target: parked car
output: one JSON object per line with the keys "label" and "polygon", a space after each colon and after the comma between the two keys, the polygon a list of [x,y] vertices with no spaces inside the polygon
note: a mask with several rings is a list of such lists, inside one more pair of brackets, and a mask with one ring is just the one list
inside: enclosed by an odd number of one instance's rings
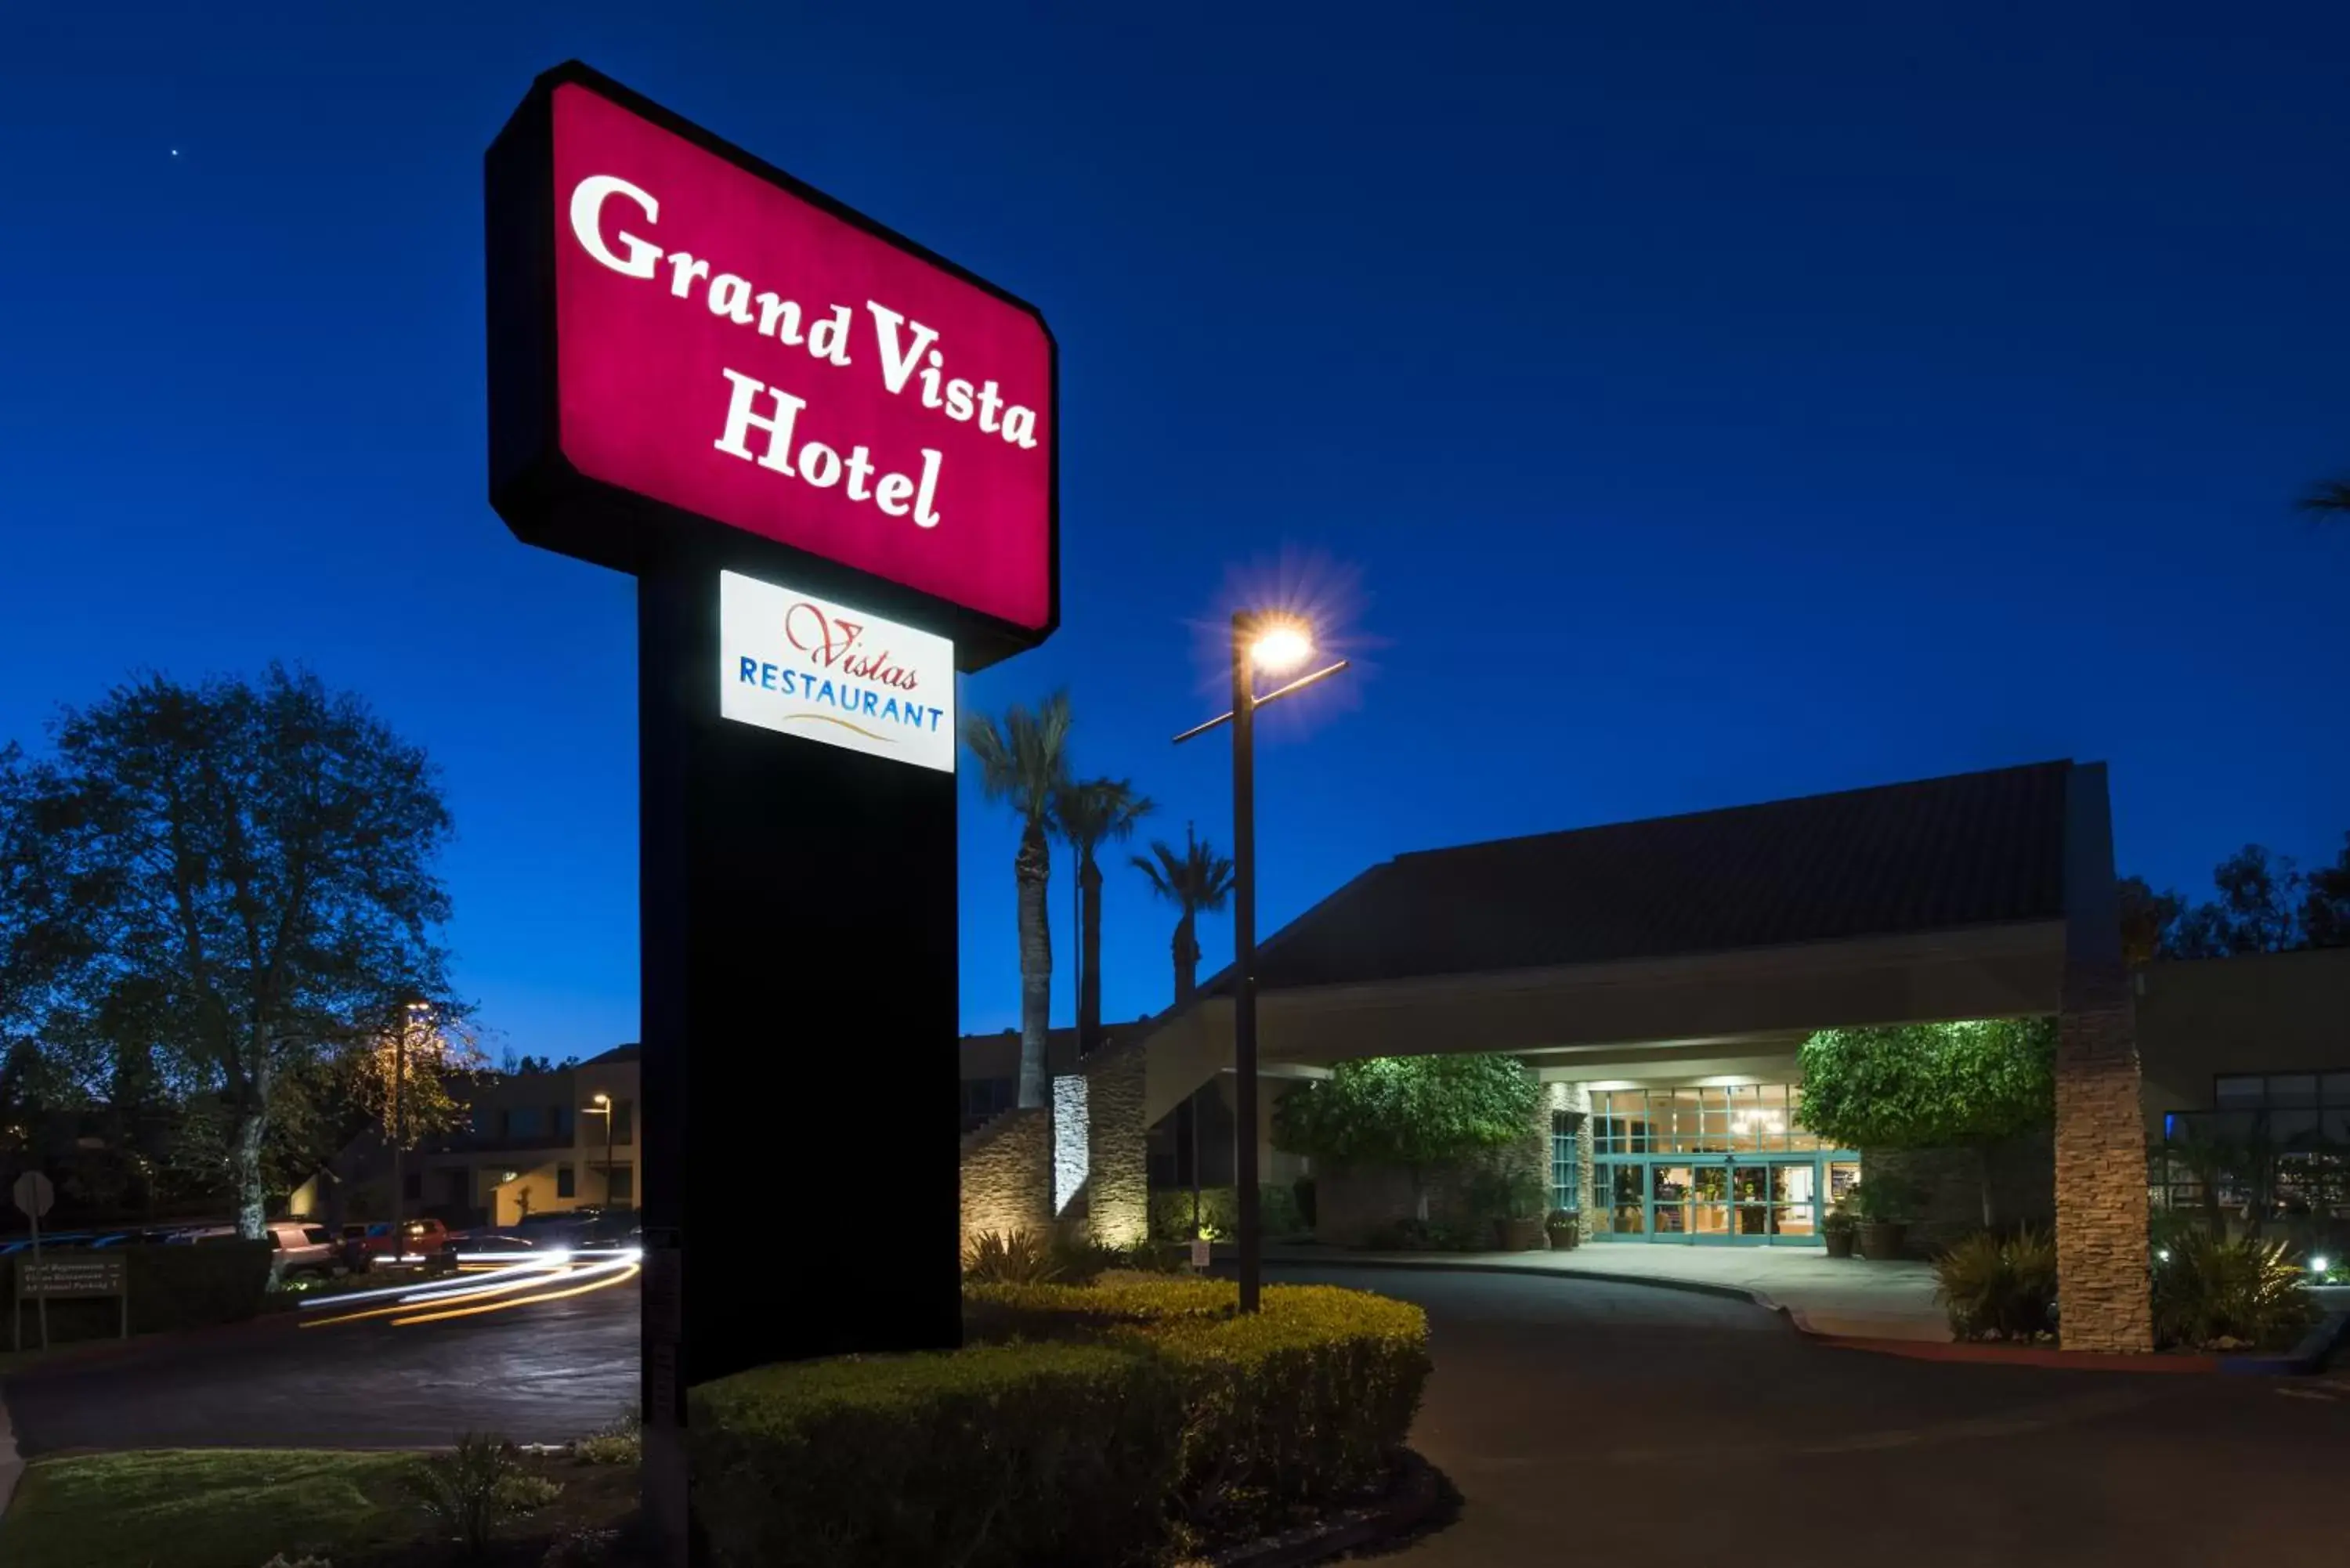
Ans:
{"label": "parked car", "polygon": [[638,1229],[639,1216],[635,1210],[585,1207],[566,1210],[549,1210],[526,1216],[515,1226],[507,1228],[508,1233],[534,1239],[539,1246],[598,1247],[619,1245]]}
{"label": "parked car", "polygon": [[273,1270],[280,1279],[301,1273],[330,1276],[340,1263],[339,1247],[335,1237],[326,1226],[304,1221],[276,1221],[264,1227],[273,1251]]}
{"label": "parked car", "polygon": [[400,1222],[404,1236],[396,1239],[390,1220],[347,1224],[343,1229],[339,1249],[346,1267],[362,1272],[378,1262],[406,1256],[437,1257],[451,1251],[452,1236],[446,1226],[437,1218],[415,1218]]}

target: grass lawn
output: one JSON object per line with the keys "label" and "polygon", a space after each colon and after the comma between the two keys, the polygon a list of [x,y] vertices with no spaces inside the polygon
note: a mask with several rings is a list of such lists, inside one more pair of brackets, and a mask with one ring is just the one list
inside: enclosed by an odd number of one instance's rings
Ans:
{"label": "grass lawn", "polygon": [[0,1528],[0,1563],[10,1568],[259,1568],[274,1552],[307,1551],[335,1558],[413,1536],[418,1518],[400,1500],[398,1475],[413,1459],[408,1454],[255,1450],[155,1450],[45,1459],[29,1465]]}

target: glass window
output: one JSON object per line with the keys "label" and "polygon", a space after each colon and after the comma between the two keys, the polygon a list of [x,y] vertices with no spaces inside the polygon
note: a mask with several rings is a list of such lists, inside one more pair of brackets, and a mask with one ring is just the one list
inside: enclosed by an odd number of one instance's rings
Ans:
{"label": "glass window", "polygon": [[611,1137],[616,1144],[633,1144],[633,1101],[619,1098],[614,1102],[612,1114],[613,1125]]}
{"label": "glass window", "polygon": [[1554,1112],[1552,1122],[1552,1207],[1572,1212],[1579,1210],[1579,1182],[1577,1179],[1577,1140],[1581,1117],[1574,1112]]}
{"label": "glass window", "polygon": [[2265,1103],[2265,1080],[2258,1076],[2222,1076],[2215,1081],[2215,1102],[2219,1106],[2230,1108],[2257,1107]]}
{"label": "glass window", "polygon": [[569,1164],[559,1164],[556,1168],[556,1194],[558,1198],[569,1199],[577,1197],[575,1168]]}
{"label": "glass window", "polygon": [[543,1106],[517,1106],[509,1109],[506,1115],[505,1136],[514,1138],[537,1137],[543,1135],[545,1125]]}
{"label": "glass window", "polygon": [[608,1173],[608,1202],[615,1207],[626,1207],[633,1203],[633,1169],[628,1166],[614,1166]]}
{"label": "glass window", "polygon": [[2317,1082],[2314,1075],[2274,1075],[2267,1079],[2267,1104],[2278,1106],[2307,1106],[2316,1104]]}

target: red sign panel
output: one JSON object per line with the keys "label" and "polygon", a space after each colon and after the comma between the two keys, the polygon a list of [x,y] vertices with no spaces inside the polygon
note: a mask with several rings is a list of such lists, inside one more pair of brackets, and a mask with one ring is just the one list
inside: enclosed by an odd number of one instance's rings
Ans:
{"label": "red sign panel", "polygon": [[509,486],[525,500],[500,507],[527,539],[621,566],[609,519],[572,537],[560,517],[516,516],[552,495],[558,513],[599,494],[641,498],[884,581],[992,622],[1014,641],[1037,641],[1055,625],[1055,347],[1035,310],[577,67],[549,74],[492,154],[493,375],[499,379],[502,307],[552,318],[504,333],[533,407],[494,447],[494,462],[512,470],[558,459],[563,483]]}

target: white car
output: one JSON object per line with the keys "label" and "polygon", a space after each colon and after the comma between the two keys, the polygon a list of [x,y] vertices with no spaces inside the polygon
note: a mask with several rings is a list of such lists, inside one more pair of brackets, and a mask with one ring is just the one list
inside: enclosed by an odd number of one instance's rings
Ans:
{"label": "white car", "polygon": [[273,1250],[273,1272],[280,1278],[310,1272],[322,1276],[330,1274],[340,1262],[339,1249],[333,1233],[324,1225],[296,1221],[270,1222],[265,1230]]}

